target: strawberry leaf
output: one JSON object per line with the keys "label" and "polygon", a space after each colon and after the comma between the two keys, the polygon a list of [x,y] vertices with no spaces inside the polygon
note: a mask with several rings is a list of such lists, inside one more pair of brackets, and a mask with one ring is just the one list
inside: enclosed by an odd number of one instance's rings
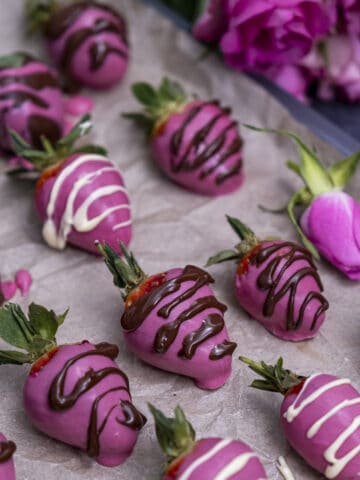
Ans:
{"label": "strawberry leaf", "polygon": [[132,85],[132,90],[133,94],[137,100],[141,103],[146,106],[158,106],[159,103],[158,98],[158,92],[149,84],[145,82],[139,82]]}
{"label": "strawberry leaf", "polygon": [[0,57],[0,67],[1,69],[10,68],[18,68],[22,66],[25,62],[28,57],[29,56],[25,53],[21,52],[17,52],[9,55],[5,55]]}
{"label": "strawberry leaf", "polygon": [[27,351],[33,339],[35,332],[27,320],[20,307],[17,305],[10,303],[0,308],[0,337],[7,343],[13,346]]}
{"label": "strawberry leaf", "polygon": [[20,365],[26,363],[32,363],[33,359],[31,355],[29,354],[16,351],[4,350],[0,350],[0,365],[3,364],[13,364]]}
{"label": "strawberry leaf", "polygon": [[189,451],[194,443],[196,434],[191,424],[187,419],[183,411],[180,406],[177,406],[175,410],[175,417],[173,418],[165,416],[160,410],[156,409],[153,405],[149,404],[149,409],[154,417],[155,423],[156,433],[160,446],[168,458],[169,462],[170,462],[178,458],[185,453]]}
{"label": "strawberry leaf", "polygon": [[32,303],[29,307],[28,315],[31,324],[41,338],[48,340],[53,340],[57,331],[58,327],[58,323],[57,318],[53,310],[48,310],[43,306]]}
{"label": "strawberry leaf", "polygon": [[29,318],[26,317],[19,305],[9,303],[0,309],[0,337],[9,344],[15,347],[19,348],[27,353],[6,350],[0,352],[0,363],[14,363],[18,364],[25,363],[32,363],[54,347],[56,343],[55,335],[58,327],[63,321],[67,312],[57,317],[54,312],[34,303],[29,306]]}

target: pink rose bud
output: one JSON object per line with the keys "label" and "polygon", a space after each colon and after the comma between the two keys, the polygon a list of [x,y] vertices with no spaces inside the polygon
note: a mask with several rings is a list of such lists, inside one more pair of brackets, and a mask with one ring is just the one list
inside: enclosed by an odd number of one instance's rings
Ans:
{"label": "pink rose bud", "polygon": [[[319,258],[319,253],[352,280],[360,280],[360,207],[351,196],[341,191],[352,177],[360,160],[360,151],[356,152],[350,156],[337,162],[327,169],[314,152],[294,133],[282,130],[263,129],[247,126],[254,130],[282,134],[291,138],[298,146],[300,157],[299,163],[288,161],[287,166],[302,178],[305,186],[296,192],[289,201],[287,208],[289,217],[305,245],[315,258]],[[295,214],[295,209],[299,206],[306,207],[299,220]]]}
{"label": "pink rose bud", "polygon": [[313,200],[311,204],[305,211],[301,219],[301,226],[305,234],[321,254],[341,271],[350,278],[354,280],[360,280],[360,206],[349,194],[339,191],[332,191],[319,196]]}

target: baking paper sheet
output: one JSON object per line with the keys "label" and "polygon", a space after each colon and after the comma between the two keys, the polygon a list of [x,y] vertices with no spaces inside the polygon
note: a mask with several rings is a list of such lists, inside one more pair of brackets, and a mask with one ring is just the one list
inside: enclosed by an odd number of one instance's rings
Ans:
{"label": "baking paper sheet", "polygon": [[[280,395],[250,390],[248,385],[254,377],[237,358],[241,354],[273,363],[281,353],[288,367],[304,374],[323,371],[351,378],[359,388],[359,327],[360,299],[358,283],[349,281],[323,262],[320,266],[326,294],[331,304],[326,321],[316,339],[296,344],[283,342],[271,335],[238,308],[234,295],[233,282],[234,266],[223,264],[211,269],[216,280],[215,292],[229,307],[226,317],[231,338],[239,344],[234,356],[232,376],[224,387],[214,392],[201,391],[188,379],[155,369],[142,363],[128,352],[122,340],[119,321],[122,310],[122,301],[102,261],[72,248],[59,252],[49,249],[42,241],[40,224],[34,211],[31,184],[0,176],[0,270],[4,279],[9,278],[20,268],[29,268],[35,281],[27,299],[14,298],[25,307],[33,300],[59,311],[71,307],[70,313],[58,336],[59,343],[83,340],[117,342],[120,346],[119,365],[129,375],[134,402],[148,417],[148,423],[141,433],[134,453],[124,465],[111,469],[101,467],[77,450],[55,441],[36,431],[23,413],[21,392],[27,371],[26,367],[5,366],[0,369],[0,430],[16,442],[18,448],[15,457],[18,480],[58,479],[77,480],[82,479],[153,480],[160,479],[164,458],[155,439],[153,424],[146,403],[151,402],[169,414],[181,403],[199,436],[223,436],[243,439],[260,453],[270,479],[281,479],[275,468],[276,457],[284,455],[298,480],[313,480],[321,478],[291,451],[280,429],[278,412],[281,400]],[[211,254],[234,245],[237,239],[225,222],[224,213],[239,217],[250,225],[260,237],[278,235],[295,240],[296,236],[286,216],[266,214],[258,210],[258,204],[281,207],[300,184],[292,172],[286,170],[285,161],[296,156],[295,150],[289,140],[272,135],[257,133],[243,129],[246,182],[238,192],[212,200],[186,192],[168,181],[155,166],[149,155],[143,135],[131,124],[119,116],[120,112],[138,109],[128,90],[132,82],[144,80],[158,84],[163,74],[182,81],[188,91],[209,99],[218,98],[233,108],[234,116],[241,121],[260,126],[292,129],[301,134],[328,163],[340,158],[338,154],[295,123],[275,100],[244,76],[228,71],[215,56],[199,62],[202,48],[185,33],[176,30],[173,24],[138,0],[109,1],[123,10],[128,18],[132,49],[131,67],[125,81],[111,92],[97,94],[92,140],[106,145],[112,159],[122,170],[131,196],[134,221],[134,235],[131,247],[146,272],[153,273],[189,263],[203,265]],[[45,57],[40,41],[25,39],[23,35],[20,0],[1,0],[0,54],[4,54],[20,48],[30,50]],[[359,199],[359,174],[348,189]]]}

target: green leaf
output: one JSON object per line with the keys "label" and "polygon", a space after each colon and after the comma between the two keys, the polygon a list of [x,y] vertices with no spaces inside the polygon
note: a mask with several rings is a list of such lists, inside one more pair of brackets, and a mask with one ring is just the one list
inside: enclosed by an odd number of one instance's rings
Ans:
{"label": "green leaf", "polygon": [[26,0],[25,7],[26,17],[28,25],[28,32],[32,33],[43,28],[45,24],[56,10],[58,6],[58,0]]}
{"label": "green leaf", "polygon": [[247,241],[251,239],[255,236],[254,232],[246,225],[238,219],[237,218],[226,215],[227,220],[233,230],[239,237],[242,241]]}
{"label": "green leaf", "polygon": [[57,320],[58,326],[61,326],[64,322],[68,314],[69,310],[69,307],[64,313],[60,314],[57,316]]}
{"label": "green leaf", "polygon": [[126,113],[122,113],[122,117],[123,117],[136,123],[138,126],[144,130],[146,135],[150,136],[154,126],[154,121],[150,116],[143,113],[132,112],[128,112]]}
{"label": "green leaf", "polygon": [[182,409],[178,405],[175,410],[175,417],[173,418],[165,416],[160,410],[156,409],[153,405],[149,404],[149,409],[154,417],[156,433],[160,446],[170,461],[180,457],[183,454],[191,449],[195,439],[195,432],[191,424],[187,419]]}
{"label": "green leaf", "polygon": [[183,101],[187,98],[184,90],[180,84],[165,77],[162,81],[158,90],[158,94],[161,98],[161,102],[172,101]]}
{"label": "green leaf", "polygon": [[82,146],[73,150],[72,153],[89,153],[97,155],[106,156],[108,156],[108,152],[107,149],[99,145],[94,145],[90,144],[88,145]]}
{"label": "green leaf", "polygon": [[57,318],[53,310],[49,310],[42,306],[32,303],[29,307],[28,315],[31,324],[41,338],[47,340],[53,340],[57,331],[58,327],[58,323]]}
{"label": "green leaf", "polygon": [[149,84],[145,82],[139,82],[132,85],[132,92],[139,102],[146,106],[158,106],[159,104],[157,91]]}
{"label": "green leaf", "polygon": [[13,364],[20,365],[26,363],[32,363],[33,359],[31,355],[24,353],[16,351],[4,350],[0,350],[0,365],[3,364]]}
{"label": "green leaf", "polygon": [[210,257],[207,261],[205,267],[208,267],[218,263],[227,262],[225,261],[235,260],[239,261],[240,257],[241,257],[238,251],[234,250],[224,250],[215,255]]}
{"label": "green leaf", "polygon": [[330,176],[325,168],[317,157],[314,151],[312,151],[295,133],[284,130],[280,130],[254,127],[250,125],[244,124],[244,126],[255,131],[279,134],[290,137],[295,142],[299,149],[300,159],[300,165],[294,169],[292,164],[291,168],[304,180],[305,184],[311,193],[316,196],[334,189],[334,185]]}
{"label": "green leaf", "polygon": [[85,135],[90,132],[92,128],[91,115],[86,113],[80,120],[71,130],[69,133],[57,142],[57,147],[59,148],[64,147],[71,148],[75,142],[77,140]]}
{"label": "green leaf", "polygon": [[286,164],[289,169],[293,171],[298,175],[301,177],[302,177],[302,174],[300,166],[296,163],[290,160],[288,160]]}
{"label": "green leaf", "polygon": [[360,151],[359,151],[346,158],[334,164],[329,170],[329,174],[333,182],[336,187],[341,189],[345,187],[355,173],[355,172],[360,161]]}
{"label": "green leaf", "polygon": [[11,303],[10,303],[0,308],[0,337],[7,343],[13,346],[27,351],[33,339],[34,332],[19,306]]}
{"label": "green leaf", "polygon": [[0,68],[18,68],[22,66],[26,60],[27,54],[20,52],[16,52],[16,53],[8,55],[0,56]]}
{"label": "green leaf", "polygon": [[310,240],[305,235],[295,217],[294,208],[298,205],[303,205],[307,203],[306,198],[311,199],[311,195],[309,191],[305,188],[295,193],[288,204],[287,208],[289,217],[301,239],[304,245],[317,260],[319,260],[320,256],[316,248]]}

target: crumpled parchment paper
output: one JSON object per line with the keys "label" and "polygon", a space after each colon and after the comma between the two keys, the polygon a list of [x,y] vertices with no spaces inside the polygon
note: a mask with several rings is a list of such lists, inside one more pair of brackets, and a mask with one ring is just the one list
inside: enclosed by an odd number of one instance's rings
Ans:
{"label": "crumpled parchment paper", "polygon": [[[157,445],[147,402],[151,402],[169,414],[181,403],[199,436],[223,436],[240,438],[252,445],[261,456],[270,479],[280,479],[275,467],[276,457],[284,455],[298,480],[313,480],[321,478],[291,451],[280,429],[278,412],[281,399],[279,395],[252,390],[247,386],[254,377],[237,358],[241,354],[273,363],[282,354],[288,367],[304,374],[322,371],[352,378],[355,385],[359,387],[359,327],[360,305],[359,284],[346,279],[325,263],[320,265],[326,295],[331,305],[326,321],[316,339],[296,344],[284,342],[272,336],[238,307],[234,296],[233,283],[234,265],[224,264],[212,268],[217,296],[229,306],[226,318],[231,338],[239,344],[233,358],[233,374],[225,386],[214,392],[201,391],[188,379],[158,370],[142,363],[128,352],[123,342],[119,324],[122,302],[102,261],[72,248],[59,252],[50,249],[42,241],[40,224],[34,211],[31,184],[0,175],[0,270],[3,278],[11,277],[18,268],[28,268],[35,279],[28,298],[14,298],[25,307],[33,300],[59,311],[71,306],[70,313],[58,336],[59,343],[83,340],[117,342],[120,346],[119,365],[129,374],[134,402],[148,417],[148,423],[140,436],[134,453],[124,465],[111,469],[101,467],[77,450],[55,441],[36,431],[23,413],[21,391],[27,372],[26,367],[4,366],[0,368],[0,430],[17,443],[16,464],[17,478],[21,480],[57,479],[76,480],[82,479],[153,480],[161,478],[164,458]],[[192,263],[203,265],[211,254],[234,245],[237,240],[223,218],[225,213],[239,217],[253,228],[259,236],[280,235],[285,238],[297,239],[287,216],[262,213],[257,204],[273,207],[283,206],[300,182],[285,167],[285,160],[296,157],[295,150],[288,139],[243,129],[246,182],[240,190],[232,195],[211,199],[186,192],[168,181],[156,167],[150,158],[143,135],[137,128],[119,116],[120,112],[138,109],[129,89],[131,82],[145,80],[157,84],[164,74],[182,81],[189,92],[197,93],[204,98],[221,98],[222,102],[233,107],[234,115],[240,121],[260,126],[292,129],[301,134],[329,162],[339,158],[338,154],[295,123],[278,103],[246,77],[230,71],[215,56],[199,61],[203,48],[156,12],[138,0],[107,0],[122,9],[129,22],[132,51],[131,69],[122,84],[110,92],[94,95],[96,102],[92,140],[104,144],[123,173],[131,196],[134,221],[134,235],[131,247],[146,272],[155,273],[171,267]],[[1,0],[0,55],[16,49],[27,49],[46,58],[39,39],[28,41],[23,34],[21,0]],[[350,190],[359,200],[359,174],[351,184]]]}

